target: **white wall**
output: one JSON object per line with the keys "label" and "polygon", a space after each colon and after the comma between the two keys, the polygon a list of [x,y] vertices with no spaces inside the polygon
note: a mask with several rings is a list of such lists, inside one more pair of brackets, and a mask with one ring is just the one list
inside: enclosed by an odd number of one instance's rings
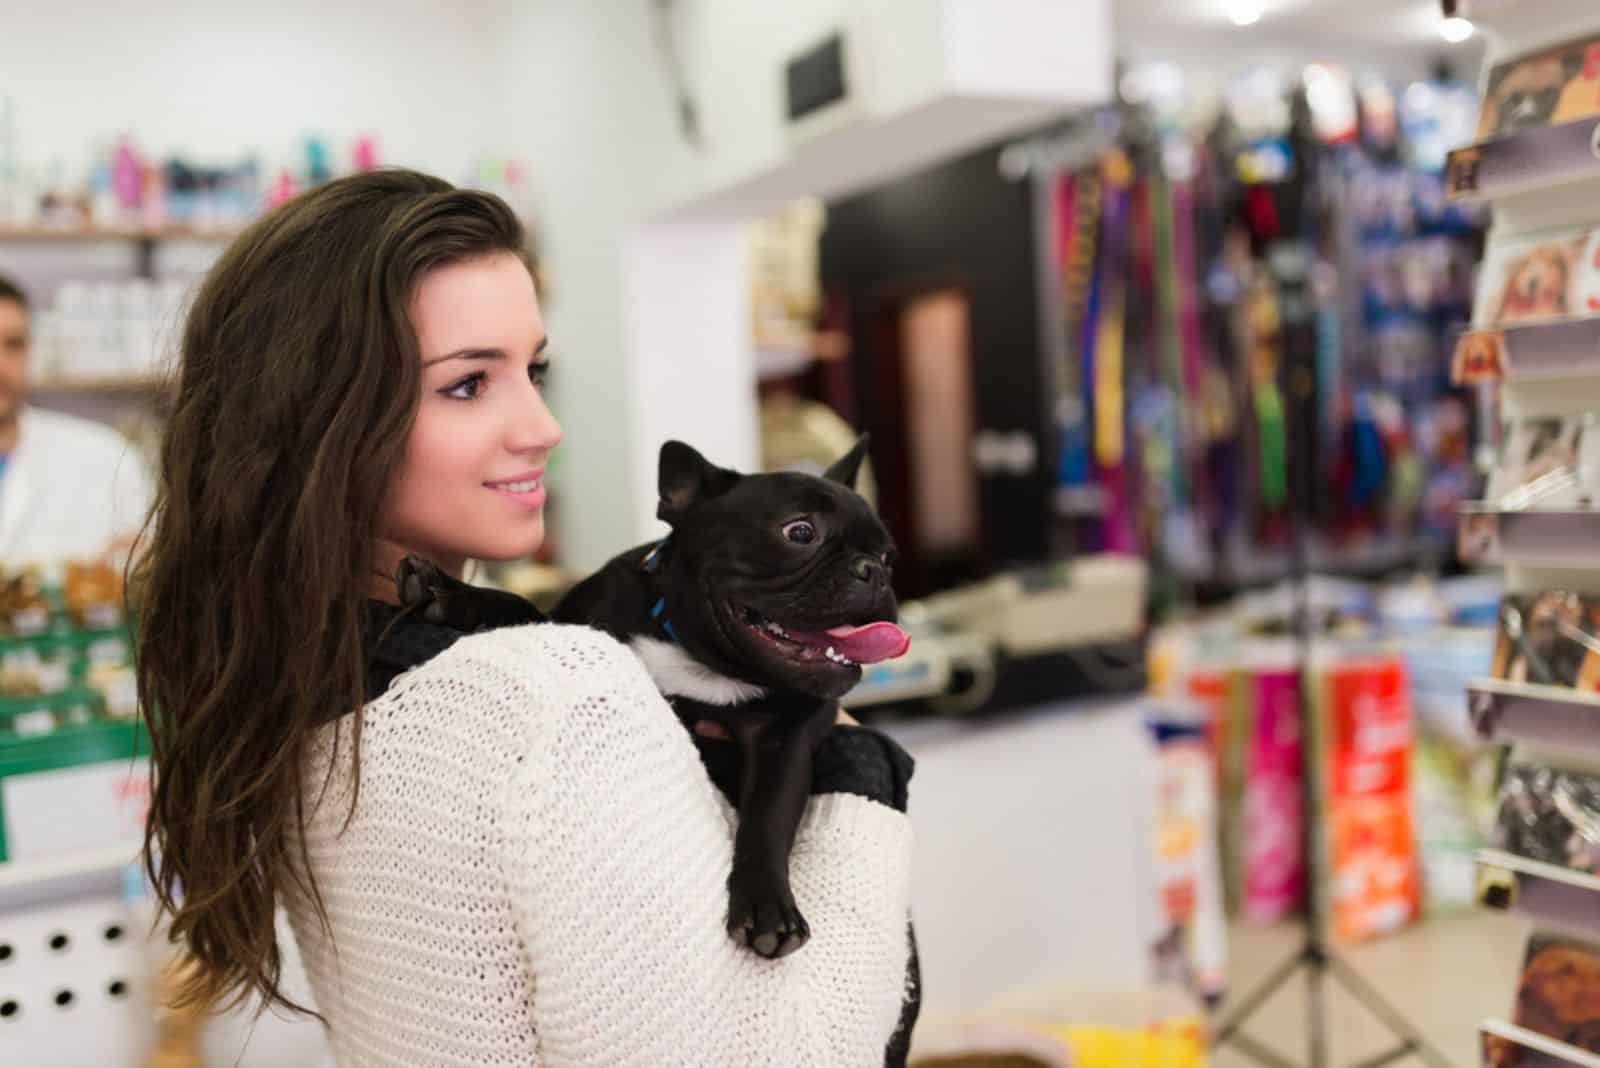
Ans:
{"label": "white wall", "polygon": [[[704,146],[691,147],[681,135],[653,0],[553,0],[531,5],[503,0],[500,40],[501,96],[541,182],[544,232],[554,290],[547,314],[560,368],[553,399],[568,431],[558,488],[582,505],[558,510],[554,519],[568,559],[584,568],[658,532],[653,516],[656,450],[672,434],[686,435],[718,462],[743,468],[755,460],[754,399],[738,223],[802,194],[837,195],[938,161],[1069,108],[1104,97],[1110,83],[1109,10],[1105,0],[811,0],[805,3],[751,3],[746,0],[677,0],[670,26],[705,133]],[[857,121],[797,148],[790,145],[782,108],[782,63],[840,26],[858,52],[863,105]]]}
{"label": "white wall", "polygon": [[[651,0],[384,0],[153,2],[134,6],[103,0],[64,0],[7,16],[0,28],[0,93],[13,98],[18,152],[30,164],[86,164],[91,145],[130,129],[146,150],[221,161],[264,149],[269,163],[298,158],[305,134],[322,133],[342,153],[357,134],[376,133],[384,162],[420,167],[459,181],[467,161],[484,150],[529,158],[551,287],[547,311],[556,365],[551,397],[568,435],[552,470],[555,533],[570,564],[586,570],[653,532],[654,455],[664,434],[688,426],[716,460],[741,466],[754,460],[754,399],[747,372],[725,373],[750,361],[741,315],[694,333],[679,327],[695,314],[732,316],[746,298],[732,224],[802,193],[838,193],[939,158],[1066,107],[1060,88],[1069,82],[1102,93],[1109,83],[1107,0],[810,0],[791,3],[679,0],[672,24],[708,140],[699,150],[682,141]],[[840,25],[859,49],[868,120],[899,119],[893,124],[860,123],[791,152],[782,118],[782,62]],[[672,279],[676,305],[661,325],[625,325],[623,251],[646,224],[669,223],[681,248],[688,216],[704,220],[703,249]],[[708,330],[730,347],[711,355],[692,347]],[[969,94],[947,108],[952,90]]]}
{"label": "white wall", "polygon": [[107,0],[65,0],[11,5],[0,20],[0,95],[12,99],[17,148],[24,162],[40,166],[61,159],[70,174],[87,164],[91,145],[131,131],[146,152],[191,154],[204,161],[230,162],[250,151],[265,151],[269,160],[300,159],[305,135],[322,133],[341,154],[360,133],[377,134],[381,158],[458,178],[473,154],[493,145],[503,132],[490,74],[495,38],[492,12],[485,5],[412,0],[385,0],[381,5],[350,0],[281,0],[277,2],[148,0],[137,5]]}

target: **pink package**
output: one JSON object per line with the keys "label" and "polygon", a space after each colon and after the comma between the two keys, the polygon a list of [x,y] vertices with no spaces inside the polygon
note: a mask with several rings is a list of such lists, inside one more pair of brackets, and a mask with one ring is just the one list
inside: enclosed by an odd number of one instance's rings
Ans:
{"label": "pink package", "polygon": [[1251,730],[1247,776],[1244,794],[1244,914],[1250,922],[1270,925],[1297,909],[1304,891],[1305,868],[1300,822],[1302,774],[1297,702],[1297,677],[1293,668],[1266,668],[1253,671],[1250,678]]}

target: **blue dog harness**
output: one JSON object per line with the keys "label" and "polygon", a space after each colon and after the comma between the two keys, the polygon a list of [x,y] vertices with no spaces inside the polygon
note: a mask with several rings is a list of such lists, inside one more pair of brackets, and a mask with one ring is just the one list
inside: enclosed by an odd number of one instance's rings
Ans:
{"label": "blue dog harness", "polygon": [[[662,595],[656,601],[650,612],[651,617],[666,636],[676,644],[681,644],[669,621],[665,617],[665,599]],[[643,560],[641,565],[645,574],[653,574],[660,569],[662,557],[670,541],[670,536],[657,542]]]}

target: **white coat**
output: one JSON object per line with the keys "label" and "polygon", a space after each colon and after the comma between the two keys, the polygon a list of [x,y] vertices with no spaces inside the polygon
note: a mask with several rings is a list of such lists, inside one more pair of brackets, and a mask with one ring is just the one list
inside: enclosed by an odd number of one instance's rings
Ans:
{"label": "white coat", "polygon": [[106,550],[116,538],[137,532],[152,501],[152,484],[144,464],[131,445],[108,427],[85,419],[26,406],[20,414],[19,438],[6,464],[0,470],[0,566],[9,567],[29,563],[48,565],[69,559],[93,558]]}

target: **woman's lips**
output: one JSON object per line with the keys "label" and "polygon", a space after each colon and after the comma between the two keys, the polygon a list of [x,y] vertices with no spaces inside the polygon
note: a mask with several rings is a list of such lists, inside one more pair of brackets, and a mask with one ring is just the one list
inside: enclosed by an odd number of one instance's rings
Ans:
{"label": "woman's lips", "polygon": [[536,511],[545,504],[546,494],[542,481],[543,471],[519,476],[515,478],[485,483],[487,487],[506,497],[523,508]]}

